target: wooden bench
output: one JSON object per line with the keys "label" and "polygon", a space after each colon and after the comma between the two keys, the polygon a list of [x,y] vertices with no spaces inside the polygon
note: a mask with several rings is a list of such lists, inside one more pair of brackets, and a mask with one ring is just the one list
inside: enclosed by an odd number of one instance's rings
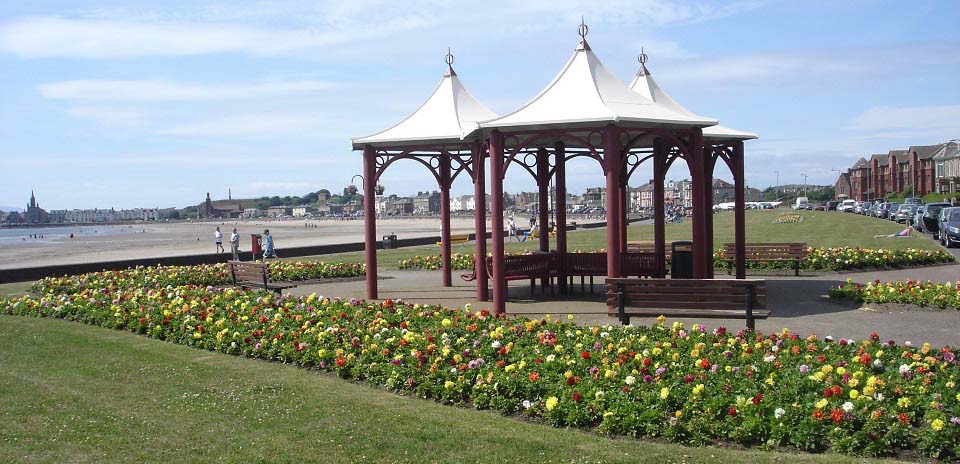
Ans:
{"label": "wooden bench", "polygon": [[296,284],[270,282],[269,277],[269,267],[267,263],[229,261],[228,264],[230,271],[233,285],[242,288],[260,288],[273,291],[279,294],[284,289],[296,287]]}
{"label": "wooden bench", "polygon": [[[802,261],[806,258],[807,252],[807,248],[805,243],[747,243],[745,246],[745,255],[746,261],[792,261],[793,267],[796,276],[800,276],[800,266]],[[723,258],[727,264],[728,275],[733,271],[736,255],[736,248],[734,243],[725,243],[723,250]]]}
{"label": "wooden bench", "polygon": [[766,289],[764,280],[728,279],[644,279],[622,278],[624,279],[606,279],[606,296],[608,308],[624,325],[628,325],[631,317],[652,316],[666,316],[700,318],[744,318],[749,329],[754,330],[756,318],[766,319],[770,313],[766,308]]}
{"label": "wooden bench", "polygon": [[[469,242],[469,234],[456,234],[450,236],[450,244],[460,244]],[[442,245],[442,241],[437,241],[436,243],[437,247]]]}
{"label": "wooden bench", "polygon": [[[580,277],[581,292],[585,291],[585,278],[589,277],[591,293],[594,285],[593,276],[603,277],[607,276],[607,253],[568,253],[566,257],[564,272],[569,279],[571,289],[574,285],[574,277]],[[641,277],[656,277],[655,256],[653,252],[628,252],[623,255],[621,269],[623,275]]]}

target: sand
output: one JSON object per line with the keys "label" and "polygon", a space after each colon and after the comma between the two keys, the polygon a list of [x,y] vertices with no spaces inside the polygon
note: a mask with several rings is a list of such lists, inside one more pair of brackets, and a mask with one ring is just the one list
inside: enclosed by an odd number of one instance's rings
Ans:
{"label": "sand", "polygon": [[[188,255],[215,252],[214,230],[219,225],[224,237],[224,245],[229,252],[228,240],[233,227],[237,228],[241,238],[241,251],[249,251],[251,247],[251,233],[261,233],[266,227],[271,230],[278,252],[282,256],[284,247],[292,247],[359,242],[363,242],[363,220],[299,220],[271,221],[250,221],[151,223],[117,226],[55,227],[39,229],[5,229],[0,244],[0,265],[2,269]],[[384,219],[377,222],[377,238],[389,234],[396,234],[400,239],[439,235],[440,223],[438,218],[414,218],[408,219]],[[474,227],[473,217],[451,218],[451,230],[454,234],[472,232]],[[27,237],[33,233],[44,234],[44,239],[34,239]],[[75,238],[68,238],[71,232]]]}

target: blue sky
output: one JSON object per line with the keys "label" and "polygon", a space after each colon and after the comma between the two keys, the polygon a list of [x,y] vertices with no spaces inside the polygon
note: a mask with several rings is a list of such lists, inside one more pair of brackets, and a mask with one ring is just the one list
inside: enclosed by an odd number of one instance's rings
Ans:
{"label": "blue sky", "polygon": [[[303,193],[321,188],[341,189],[361,168],[359,153],[350,151],[349,139],[386,128],[420,105],[443,75],[446,47],[454,49],[457,73],[474,96],[501,115],[524,103],[552,79],[575,48],[581,14],[590,26],[589,42],[606,66],[627,82],[635,75],[639,48],[645,47],[653,76],[675,99],[697,113],[718,118],[725,125],[758,133],[762,139],[747,143],[747,184],[762,187],[773,184],[778,170],[781,183],[800,183],[805,172],[810,183],[830,183],[860,156],[960,137],[960,1],[796,1],[624,0],[606,2],[569,0],[496,2],[386,1],[312,2],[280,0],[267,2],[2,2],[0,12],[0,205],[24,206],[32,188],[45,208],[183,206],[200,202],[206,191],[223,198],[230,187],[235,197]],[[389,193],[407,194],[433,187],[419,166],[394,164],[383,181]],[[603,184],[602,173],[586,160],[567,169],[571,192]],[[508,190],[533,189],[532,181],[518,171],[507,174]],[[459,179],[453,193],[471,193],[472,186]],[[642,170],[631,181],[637,186],[649,177]],[[682,169],[674,168],[669,177],[684,178]]]}

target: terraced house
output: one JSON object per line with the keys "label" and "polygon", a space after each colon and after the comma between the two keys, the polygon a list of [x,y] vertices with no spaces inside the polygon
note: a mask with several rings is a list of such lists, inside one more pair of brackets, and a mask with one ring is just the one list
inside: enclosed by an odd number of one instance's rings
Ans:
{"label": "terraced house", "polygon": [[909,190],[914,195],[921,196],[935,191],[948,192],[940,187],[940,176],[934,156],[943,153],[945,167],[947,159],[957,159],[956,150],[950,151],[945,147],[958,145],[956,140],[940,144],[925,146],[911,146],[905,150],[891,150],[885,154],[874,154],[867,158],[862,157],[837,179],[836,186],[849,186],[849,193],[842,193],[838,188],[837,195],[839,199],[849,198],[861,201],[886,197],[889,193],[898,194]]}

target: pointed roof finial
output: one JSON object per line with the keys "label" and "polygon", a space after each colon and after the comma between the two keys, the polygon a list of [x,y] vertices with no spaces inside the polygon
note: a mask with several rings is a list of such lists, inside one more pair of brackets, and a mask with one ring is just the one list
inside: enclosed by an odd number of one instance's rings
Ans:
{"label": "pointed roof finial", "polygon": [[445,63],[449,66],[445,76],[456,76],[456,74],[452,67],[453,62],[454,63],[455,59],[450,47],[448,47],[448,51],[444,59]]}
{"label": "pointed roof finial", "polygon": [[584,18],[585,17],[581,16],[581,23],[578,29],[578,34],[581,38],[580,43],[576,50],[590,50],[590,47],[587,42],[585,38],[589,31],[589,27],[585,23]]}
{"label": "pointed roof finial", "polygon": [[639,70],[638,75],[646,75],[650,74],[648,70],[645,65],[648,60],[648,56],[645,54],[643,46],[641,47],[641,51],[638,57],[638,61],[641,65],[641,69]]}

